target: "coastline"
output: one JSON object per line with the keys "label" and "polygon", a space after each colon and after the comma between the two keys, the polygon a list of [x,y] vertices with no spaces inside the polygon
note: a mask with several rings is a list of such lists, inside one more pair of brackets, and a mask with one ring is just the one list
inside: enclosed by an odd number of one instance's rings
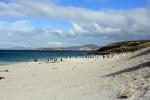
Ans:
{"label": "coastline", "polygon": [[0,61],[0,65],[4,65],[13,64],[10,62],[4,61]]}
{"label": "coastline", "polygon": [[[126,72],[122,70],[139,65],[139,64],[149,62],[150,58],[150,53],[142,55],[136,57],[136,55],[140,54],[148,49],[144,49],[133,53],[124,54],[120,55],[115,55],[114,57],[110,58],[105,57],[105,59],[101,56],[95,56],[91,58],[77,58],[63,59],[63,61],[53,63],[49,62],[21,62],[12,64],[4,65],[0,65],[1,71],[0,76],[5,78],[0,80],[0,99],[3,100],[102,100],[100,99],[107,100],[116,100],[120,99],[118,95],[126,88],[134,88],[134,93],[132,93],[130,99],[135,99],[140,98],[146,100],[150,97],[148,89],[144,91],[145,87],[150,86],[148,82],[150,82],[148,79],[146,82],[144,78],[139,78],[143,73],[143,71],[147,71],[147,73],[150,71],[148,67],[144,67],[143,69]],[[143,97],[139,95],[146,91]],[[136,77],[136,82],[132,80]],[[145,94],[147,97],[147,99],[144,98]],[[141,87],[141,90],[136,89]],[[142,74],[136,74],[140,72]],[[143,81],[144,83],[139,83]],[[145,65],[148,66],[150,65]],[[140,84],[145,84],[143,85]]]}

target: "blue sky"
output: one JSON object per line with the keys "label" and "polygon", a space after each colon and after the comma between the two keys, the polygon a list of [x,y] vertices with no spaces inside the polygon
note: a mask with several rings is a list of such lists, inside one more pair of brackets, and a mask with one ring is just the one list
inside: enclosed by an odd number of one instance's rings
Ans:
{"label": "blue sky", "polygon": [[70,6],[81,7],[89,9],[93,9],[96,10],[109,8],[110,9],[129,9],[141,7],[145,7],[149,5],[147,5],[148,1],[146,0],[58,0],[60,1],[56,1],[54,2],[62,6]]}
{"label": "blue sky", "polygon": [[93,44],[100,45],[104,45],[112,42],[128,40],[145,39],[150,39],[150,23],[147,22],[150,20],[150,0],[0,0],[0,48],[23,47],[31,48],[31,47],[35,48],[44,47],[60,47],[76,45]]}

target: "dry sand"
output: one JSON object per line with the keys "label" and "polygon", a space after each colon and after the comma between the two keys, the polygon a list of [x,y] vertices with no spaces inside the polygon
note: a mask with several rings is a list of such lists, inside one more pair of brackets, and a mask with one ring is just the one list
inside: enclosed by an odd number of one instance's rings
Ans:
{"label": "dry sand", "polygon": [[150,48],[131,53],[121,55],[117,55],[112,58],[108,58],[102,59],[104,58],[100,56],[96,56],[93,58],[77,58],[66,59],[62,62],[53,63],[37,62],[25,62],[13,64],[5,65],[0,65],[0,100],[115,100],[120,99],[119,97],[125,92],[129,96],[128,100],[150,100]]}

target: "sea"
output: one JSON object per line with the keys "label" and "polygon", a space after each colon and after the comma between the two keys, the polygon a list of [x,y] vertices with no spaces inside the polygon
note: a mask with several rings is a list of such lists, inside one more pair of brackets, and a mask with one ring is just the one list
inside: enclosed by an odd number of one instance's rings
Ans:
{"label": "sea", "polygon": [[95,55],[92,52],[88,51],[74,51],[76,50],[68,51],[59,51],[55,50],[49,51],[31,50],[0,50],[0,64],[5,64],[19,62],[33,61],[34,59],[47,60],[45,59],[56,58],[54,59],[59,58],[75,57],[78,57],[91,55]]}

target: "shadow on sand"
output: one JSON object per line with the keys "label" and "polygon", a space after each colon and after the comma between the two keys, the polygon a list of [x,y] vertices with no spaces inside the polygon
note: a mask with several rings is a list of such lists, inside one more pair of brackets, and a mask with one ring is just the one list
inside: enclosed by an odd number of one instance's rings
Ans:
{"label": "shadow on sand", "polygon": [[122,70],[114,73],[109,74],[104,76],[105,77],[113,76],[121,74],[128,72],[131,72],[142,68],[149,67],[150,67],[150,61],[143,63],[133,67]]}
{"label": "shadow on sand", "polygon": [[134,56],[129,58],[130,59],[136,58],[137,57],[145,55],[150,54],[150,49],[149,49],[145,50],[145,51],[138,54]]}

